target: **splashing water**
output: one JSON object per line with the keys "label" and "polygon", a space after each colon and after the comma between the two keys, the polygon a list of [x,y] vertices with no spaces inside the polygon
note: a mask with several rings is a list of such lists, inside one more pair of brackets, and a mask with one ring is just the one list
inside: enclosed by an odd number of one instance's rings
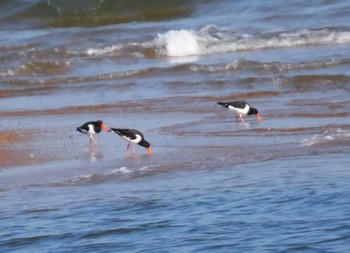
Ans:
{"label": "splashing water", "polygon": [[196,35],[194,31],[188,30],[182,30],[177,31],[173,30],[167,32],[163,34],[158,34],[158,36],[155,40],[157,44],[161,46],[160,54],[164,54],[168,56],[176,57],[183,56],[196,55],[200,54],[201,50],[199,43],[200,38]]}

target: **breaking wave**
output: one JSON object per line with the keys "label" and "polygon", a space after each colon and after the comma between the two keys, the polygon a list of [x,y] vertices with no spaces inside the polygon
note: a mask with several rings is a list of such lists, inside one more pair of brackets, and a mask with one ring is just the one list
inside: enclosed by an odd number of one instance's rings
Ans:
{"label": "breaking wave", "polygon": [[350,32],[331,29],[309,30],[305,30],[274,33],[250,34],[241,34],[211,25],[209,25],[197,30],[187,29],[171,30],[158,34],[153,40],[141,43],[131,42],[122,44],[108,45],[98,48],[89,48],[81,53],[87,56],[120,56],[120,55],[136,57],[140,57],[140,55],[144,57],[154,56],[167,57],[182,57],[208,55],[216,54],[273,49],[327,45],[335,45],[350,44]]}
{"label": "breaking wave", "polygon": [[264,34],[240,34],[213,26],[207,26],[197,31],[193,30],[171,30],[157,36],[153,42],[159,55],[174,57],[179,57],[197,55],[203,55],[219,53],[225,53],[241,51],[247,51],[269,49],[293,47],[300,47],[333,44],[350,44],[350,31],[339,31],[331,29],[311,30],[304,30],[278,33]]}
{"label": "breaking wave", "polygon": [[300,143],[300,146],[308,146],[323,145],[331,143],[337,143],[341,142],[341,143],[345,142],[349,143],[350,141],[350,130],[348,129],[334,128],[323,131],[322,133],[313,135],[311,138],[307,138],[303,139]]}

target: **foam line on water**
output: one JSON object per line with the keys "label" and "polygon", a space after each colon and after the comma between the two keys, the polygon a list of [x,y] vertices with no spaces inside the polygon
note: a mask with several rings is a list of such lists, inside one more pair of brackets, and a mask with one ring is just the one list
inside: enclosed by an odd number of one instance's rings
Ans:
{"label": "foam line on water", "polygon": [[157,34],[153,40],[142,42],[136,42],[132,41],[125,43],[120,43],[98,47],[90,47],[82,51],[67,52],[72,55],[81,54],[87,56],[117,56],[138,57],[151,49],[158,55],[175,58],[188,57],[245,51],[299,47],[308,47],[324,45],[335,45],[350,44],[350,32],[346,31],[331,29],[308,30],[306,29],[295,31],[287,31],[271,33],[264,33],[250,34],[240,33],[211,25],[208,25],[198,30],[188,29],[171,30]]}
{"label": "foam line on water", "polygon": [[348,129],[334,128],[335,129],[330,129],[326,130],[322,133],[313,135],[312,137],[303,139],[300,143],[300,146],[314,146],[314,145],[330,143],[339,141],[340,140],[349,140],[350,136],[350,130]]}
{"label": "foam line on water", "polygon": [[280,33],[262,34],[240,34],[211,26],[207,26],[197,31],[184,29],[178,30],[171,30],[158,35],[153,41],[157,52],[161,55],[172,57],[181,57],[210,54],[243,51],[261,50],[266,49],[294,47],[309,46],[331,44],[350,44],[350,32],[346,31],[340,31],[328,29],[316,30],[304,30]]}

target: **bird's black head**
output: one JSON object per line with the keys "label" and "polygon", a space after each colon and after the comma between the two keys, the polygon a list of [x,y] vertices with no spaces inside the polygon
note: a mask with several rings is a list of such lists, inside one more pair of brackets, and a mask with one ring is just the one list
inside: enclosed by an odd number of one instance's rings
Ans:
{"label": "bird's black head", "polygon": [[251,107],[248,113],[248,115],[256,115],[256,116],[260,122],[261,120],[262,122],[262,118],[260,114],[259,114],[257,109],[255,108],[253,108]]}
{"label": "bird's black head", "polygon": [[258,110],[255,108],[251,107],[248,114],[251,115],[257,115],[258,114]]}
{"label": "bird's black head", "polygon": [[101,127],[103,129],[104,129],[108,134],[109,130],[104,124],[101,120],[97,120],[99,121],[96,121],[97,125]]}
{"label": "bird's black head", "polygon": [[144,140],[143,140],[138,144],[146,148],[149,148],[150,147],[150,143],[148,141]]}
{"label": "bird's black head", "polygon": [[146,148],[149,156],[150,154],[151,156],[152,152],[150,147],[150,143],[143,139],[139,144],[140,145]]}

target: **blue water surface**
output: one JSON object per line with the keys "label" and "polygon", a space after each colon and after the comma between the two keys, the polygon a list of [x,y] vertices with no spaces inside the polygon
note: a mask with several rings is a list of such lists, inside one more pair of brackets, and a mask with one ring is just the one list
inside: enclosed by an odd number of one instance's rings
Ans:
{"label": "blue water surface", "polygon": [[287,158],[253,164],[234,166],[224,169],[169,173],[119,179],[102,183],[91,183],[83,185],[69,185],[9,190],[1,193],[1,212],[0,247],[3,252],[70,252],[346,252],[349,247],[350,227],[349,219],[350,209],[348,198],[350,192],[348,162],[346,155],[341,154]]}

